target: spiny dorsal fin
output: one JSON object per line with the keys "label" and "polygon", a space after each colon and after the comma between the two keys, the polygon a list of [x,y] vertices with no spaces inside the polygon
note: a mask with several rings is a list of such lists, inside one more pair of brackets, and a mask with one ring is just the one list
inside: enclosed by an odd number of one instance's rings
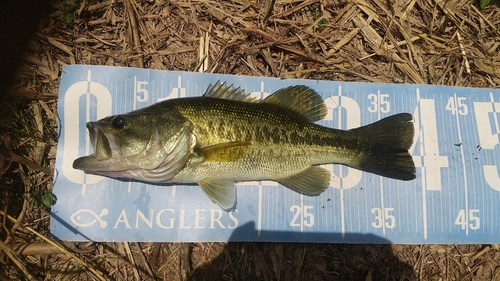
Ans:
{"label": "spiny dorsal fin", "polygon": [[276,180],[281,184],[288,188],[293,190],[299,193],[309,196],[315,196],[319,195],[323,192],[329,187],[330,181],[330,172],[322,167],[312,166],[299,173],[284,179]]}
{"label": "spiny dorsal fin", "polygon": [[321,97],[315,90],[303,85],[292,86],[279,90],[265,98],[262,102],[275,104],[276,105],[290,110],[302,116],[312,123],[323,119],[327,113],[327,109],[323,99]]}
{"label": "spiny dorsal fin", "polygon": [[205,97],[231,100],[247,102],[257,102],[258,100],[245,93],[246,92],[239,87],[235,89],[233,85],[228,86],[224,83],[217,81],[214,85],[210,84],[207,89],[203,96]]}

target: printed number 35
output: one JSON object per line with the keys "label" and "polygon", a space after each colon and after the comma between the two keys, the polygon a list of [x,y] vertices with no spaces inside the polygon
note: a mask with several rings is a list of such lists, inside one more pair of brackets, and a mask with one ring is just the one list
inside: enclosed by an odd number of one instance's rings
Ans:
{"label": "printed number 35", "polygon": [[383,94],[377,93],[379,94],[372,94],[374,93],[367,95],[367,98],[372,101],[371,102],[370,107],[368,107],[368,111],[372,113],[378,112],[379,111],[383,113],[387,113],[390,112],[390,103],[388,99],[389,99],[389,94]]}
{"label": "printed number 35", "polygon": [[383,212],[381,208],[372,208],[371,213],[375,215],[375,221],[371,223],[374,228],[382,228],[383,225],[384,227],[384,220],[385,222],[385,227],[391,229],[395,227],[395,219],[394,215],[391,214],[394,209],[395,208],[386,208],[382,209],[385,210]]}

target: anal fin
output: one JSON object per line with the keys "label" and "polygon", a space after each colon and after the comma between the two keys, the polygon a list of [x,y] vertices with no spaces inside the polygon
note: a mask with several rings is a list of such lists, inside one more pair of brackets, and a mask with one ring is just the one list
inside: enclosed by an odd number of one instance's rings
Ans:
{"label": "anal fin", "polygon": [[233,180],[223,179],[212,179],[208,178],[203,180],[198,183],[201,188],[208,197],[222,209],[226,211],[230,211],[234,209],[236,205],[236,189],[235,184]]}
{"label": "anal fin", "polygon": [[289,177],[282,179],[276,181],[288,188],[299,193],[310,196],[316,196],[320,194],[326,190],[329,186],[330,182],[330,172],[322,167],[312,166],[299,173]]}

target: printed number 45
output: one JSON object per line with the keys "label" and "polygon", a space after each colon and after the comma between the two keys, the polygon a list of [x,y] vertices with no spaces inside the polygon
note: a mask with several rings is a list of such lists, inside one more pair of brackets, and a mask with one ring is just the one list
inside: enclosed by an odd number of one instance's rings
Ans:
{"label": "printed number 45", "polygon": [[459,115],[467,115],[468,113],[468,108],[466,102],[465,104],[466,98],[464,97],[450,97],[445,108],[445,109],[449,111],[454,115],[458,112]]}
{"label": "printed number 45", "polygon": [[468,225],[470,229],[475,230],[479,229],[480,227],[480,218],[478,217],[479,211],[478,209],[469,209],[469,213],[467,218],[466,214],[466,210],[464,209],[460,209],[455,221],[455,225],[459,225],[462,229],[466,229]]}

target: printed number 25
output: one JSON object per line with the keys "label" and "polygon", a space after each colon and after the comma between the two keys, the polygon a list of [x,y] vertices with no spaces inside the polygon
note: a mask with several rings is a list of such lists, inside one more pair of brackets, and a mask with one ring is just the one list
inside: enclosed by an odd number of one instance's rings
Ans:
{"label": "printed number 25", "polygon": [[291,222],[290,221],[290,226],[294,227],[298,227],[302,225],[302,226],[311,227],[314,225],[314,216],[312,212],[313,210],[313,206],[303,206],[303,208],[297,205],[293,205],[292,207],[291,205],[290,211],[294,213],[294,215]]}

